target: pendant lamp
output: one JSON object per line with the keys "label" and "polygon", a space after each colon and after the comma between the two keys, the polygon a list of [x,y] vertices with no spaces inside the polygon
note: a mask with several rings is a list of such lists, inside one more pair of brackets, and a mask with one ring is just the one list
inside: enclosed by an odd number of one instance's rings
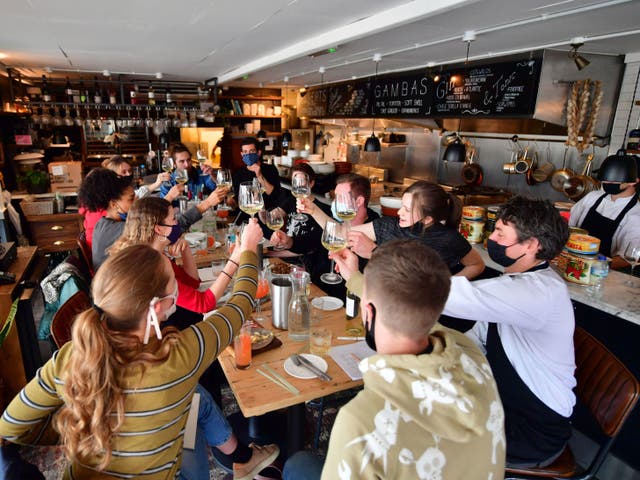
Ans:
{"label": "pendant lamp", "polygon": [[[327,144],[324,140],[324,134],[321,123],[318,133],[315,135],[314,142],[314,153],[319,153],[321,147]],[[320,92],[321,98],[325,96],[324,87],[324,79],[325,67],[321,66],[319,69],[319,73],[321,74]],[[326,102],[322,102],[324,103],[322,111],[320,115],[321,120],[324,116]]]}
{"label": "pendant lamp", "polygon": [[[381,152],[381,147],[379,139],[375,135],[375,108],[373,104],[373,95],[370,95],[371,99],[372,117],[372,131],[371,136],[366,139],[364,146],[364,151],[369,152]],[[375,72],[373,88],[372,87],[371,92],[374,92],[377,84],[378,65],[382,58],[380,54],[374,54],[373,59],[375,63]]]}
{"label": "pendant lamp", "polygon": [[[292,142],[292,136],[288,129],[285,129],[282,135],[281,139],[282,145],[288,147]],[[285,96],[284,100],[285,106],[286,108],[288,104],[288,87],[289,77],[285,75],[284,79],[285,85]],[[288,118],[287,121],[288,124]]]}
{"label": "pendant lamp", "polygon": [[[466,161],[466,147],[459,135],[459,131],[461,130],[462,116],[460,116],[458,127],[458,132],[455,133],[456,139],[449,144],[445,150],[443,157],[443,162],[456,162],[458,163]],[[475,39],[475,32],[471,31],[466,31],[463,36],[462,40],[467,43],[465,66],[464,71],[466,75],[469,56],[471,42]],[[465,75],[462,75],[461,77],[463,84],[465,79]]]}

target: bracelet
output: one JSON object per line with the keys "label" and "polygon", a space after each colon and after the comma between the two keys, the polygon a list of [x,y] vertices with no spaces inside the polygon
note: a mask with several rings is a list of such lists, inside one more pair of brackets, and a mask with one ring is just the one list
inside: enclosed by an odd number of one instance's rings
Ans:
{"label": "bracelet", "polygon": [[220,272],[224,274],[231,280],[233,280],[233,277],[225,271],[223,270]]}
{"label": "bracelet", "polygon": [[236,262],[230,258],[229,257],[228,261],[234,264],[239,268],[240,265]]}

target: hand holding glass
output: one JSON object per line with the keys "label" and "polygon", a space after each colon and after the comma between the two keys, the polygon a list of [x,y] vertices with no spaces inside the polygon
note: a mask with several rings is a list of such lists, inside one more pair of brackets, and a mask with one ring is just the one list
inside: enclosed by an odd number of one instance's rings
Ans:
{"label": "hand holding glass", "polygon": [[252,182],[244,182],[240,184],[239,195],[239,208],[252,217],[263,208],[264,204],[260,188],[255,186]]}

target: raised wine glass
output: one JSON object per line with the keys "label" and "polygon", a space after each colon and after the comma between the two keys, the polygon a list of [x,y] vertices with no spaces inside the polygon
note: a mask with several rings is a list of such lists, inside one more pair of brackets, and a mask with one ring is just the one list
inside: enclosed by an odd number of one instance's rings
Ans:
{"label": "raised wine glass", "polygon": [[[631,243],[626,246],[623,256],[624,260],[628,262],[631,266],[631,276],[633,277],[635,268],[640,261],[640,243],[636,244]],[[630,279],[625,281],[625,285],[630,286],[636,288],[640,287],[640,283]]]}
{"label": "raised wine glass", "polygon": [[[296,171],[293,175],[291,180],[292,184],[292,193],[294,197],[299,198],[305,198],[311,196],[311,187],[309,178],[307,174],[303,172]],[[296,221],[303,222],[307,220],[308,216],[303,213],[296,213],[293,217]]]}
{"label": "raised wine glass", "polygon": [[[232,176],[230,170],[226,168],[221,168],[217,170],[216,178],[216,182],[218,186],[223,187],[229,187],[229,193],[226,195],[231,197],[234,195],[233,190]],[[226,218],[230,209],[226,202],[226,196],[221,205],[218,207],[219,211],[224,211],[223,215],[226,215],[220,218]]]}
{"label": "raised wine glass", "polygon": [[[323,231],[321,242],[324,247],[331,252],[339,251],[347,246],[347,233],[348,229],[346,224],[332,220],[328,220]],[[335,263],[332,259],[331,263],[330,272],[321,275],[320,279],[327,284],[338,284],[342,282],[342,277],[338,274],[334,272]]]}
{"label": "raised wine glass", "polygon": [[260,189],[251,182],[244,182],[240,184],[239,193],[239,208],[252,217],[264,207],[264,203]]}
{"label": "raised wine glass", "polygon": [[[174,178],[177,184],[185,185],[189,181],[189,176],[187,170],[179,169],[179,168],[175,170]],[[181,196],[182,199],[187,198],[183,193]]]}
{"label": "raised wine glass", "polygon": [[[171,156],[164,156],[161,163],[161,167],[164,172],[171,174],[174,168],[174,164],[173,160]],[[171,187],[171,183],[169,182],[165,182],[168,189],[169,188]]]}
{"label": "raised wine glass", "polygon": [[356,217],[357,211],[356,202],[350,191],[345,193],[341,193],[336,196],[336,208],[337,216],[344,222],[349,225],[351,220]]}
{"label": "raised wine glass", "polygon": [[[260,214],[264,213],[260,218],[267,227],[272,230],[275,231],[282,229],[284,226],[286,213],[280,208],[276,208],[270,211],[261,211]],[[279,245],[272,247],[276,250],[279,251],[284,249],[284,247]]]}

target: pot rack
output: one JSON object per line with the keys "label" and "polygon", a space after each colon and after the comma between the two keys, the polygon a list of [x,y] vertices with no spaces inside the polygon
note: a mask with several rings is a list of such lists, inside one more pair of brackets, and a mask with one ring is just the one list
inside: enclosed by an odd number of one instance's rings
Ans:
{"label": "pot rack", "polygon": [[[485,134],[480,132],[459,132],[459,136],[466,138],[488,139],[501,140],[512,140],[515,138],[516,140],[533,142],[540,141],[561,143],[567,140],[567,135],[521,135],[490,133]],[[606,141],[611,137],[604,137],[594,136],[592,139],[592,143],[597,147],[607,147]],[[578,139],[582,140],[581,135]]]}

